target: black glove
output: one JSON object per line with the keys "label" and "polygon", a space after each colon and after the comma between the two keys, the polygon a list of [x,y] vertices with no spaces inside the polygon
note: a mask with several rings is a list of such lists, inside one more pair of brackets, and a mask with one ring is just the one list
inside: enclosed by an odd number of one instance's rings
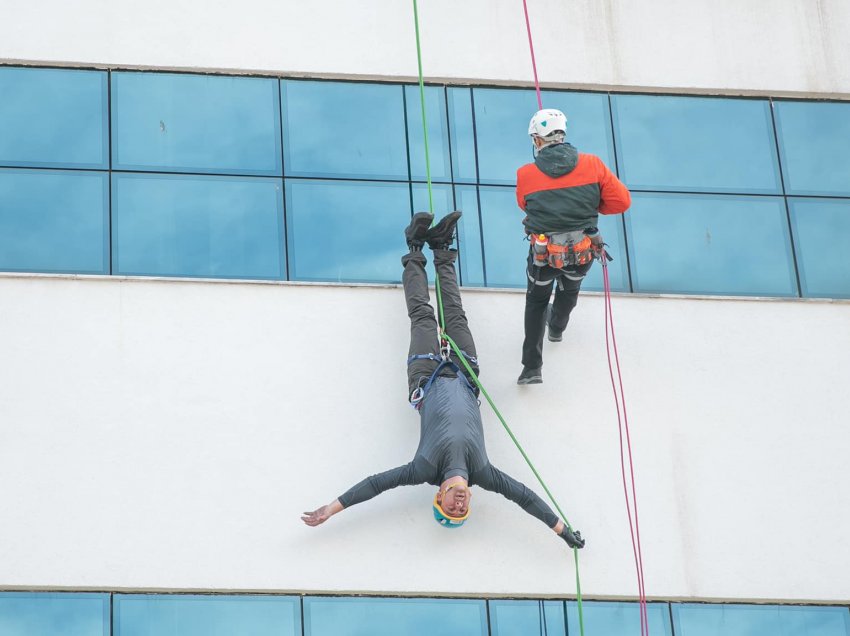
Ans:
{"label": "black glove", "polygon": [[558,535],[572,548],[582,549],[585,545],[585,541],[578,530],[574,531],[565,524],[562,530]]}

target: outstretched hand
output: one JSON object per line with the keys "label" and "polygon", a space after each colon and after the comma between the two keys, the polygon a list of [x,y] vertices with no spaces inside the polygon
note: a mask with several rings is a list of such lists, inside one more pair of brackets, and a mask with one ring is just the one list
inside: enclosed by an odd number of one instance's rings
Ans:
{"label": "outstretched hand", "polygon": [[559,535],[570,547],[580,549],[585,546],[585,540],[581,537],[581,533],[577,530],[574,531],[565,524]]}
{"label": "outstretched hand", "polygon": [[330,505],[325,505],[311,512],[304,512],[301,517],[302,521],[307,525],[313,527],[317,526],[323,523],[333,515]]}

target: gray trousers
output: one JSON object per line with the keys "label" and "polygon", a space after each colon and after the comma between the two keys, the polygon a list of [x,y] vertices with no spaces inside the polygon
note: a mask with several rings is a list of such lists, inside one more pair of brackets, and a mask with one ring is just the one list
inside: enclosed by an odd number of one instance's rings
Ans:
{"label": "gray trousers", "polygon": [[[434,310],[430,303],[427,275],[425,270],[426,256],[420,251],[412,251],[401,258],[404,270],[402,279],[410,324],[410,344],[408,356],[427,354],[434,354],[439,360],[440,346],[438,334],[438,325]],[[439,278],[446,332],[469,357],[477,358],[475,346],[462,305],[455,267],[457,252],[448,250],[434,250],[434,265]],[[408,366],[408,376],[409,394],[416,388],[425,384],[440,362],[426,358],[412,361]],[[465,372],[463,364],[452,350],[451,359]],[[480,372],[477,363],[469,362],[476,375]],[[455,376],[454,372],[447,368],[440,375]]]}

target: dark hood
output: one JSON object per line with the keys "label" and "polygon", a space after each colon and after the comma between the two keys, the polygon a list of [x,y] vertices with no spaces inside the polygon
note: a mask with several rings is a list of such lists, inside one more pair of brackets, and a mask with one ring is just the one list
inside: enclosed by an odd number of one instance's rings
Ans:
{"label": "dark hood", "polygon": [[560,177],[573,171],[577,164],[578,160],[578,152],[576,148],[567,142],[546,147],[539,151],[535,159],[535,163],[538,168],[547,175],[554,178]]}

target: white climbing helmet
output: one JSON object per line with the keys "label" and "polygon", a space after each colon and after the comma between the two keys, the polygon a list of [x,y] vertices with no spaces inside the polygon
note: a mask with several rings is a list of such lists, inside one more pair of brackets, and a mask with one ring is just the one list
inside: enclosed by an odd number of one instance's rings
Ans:
{"label": "white climbing helmet", "polygon": [[554,132],[561,132],[566,136],[567,123],[567,119],[562,111],[555,109],[544,109],[535,113],[531,119],[529,126],[528,133],[531,137],[546,137]]}

